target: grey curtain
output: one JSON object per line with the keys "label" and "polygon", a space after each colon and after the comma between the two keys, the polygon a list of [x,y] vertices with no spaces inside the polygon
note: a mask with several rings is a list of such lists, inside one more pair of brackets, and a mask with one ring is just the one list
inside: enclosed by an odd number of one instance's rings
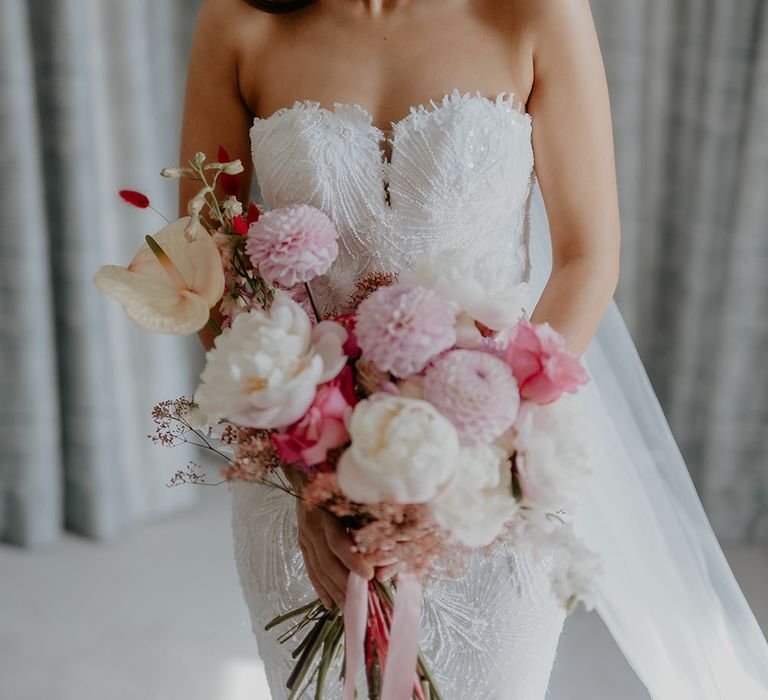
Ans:
{"label": "grey curtain", "polygon": [[[144,235],[163,224],[147,213],[127,209],[114,195],[122,186],[143,189],[161,211],[175,215],[175,188],[156,177],[160,167],[176,161],[185,64],[197,0],[1,0],[0,5],[0,222],[0,437],[0,538],[27,546],[53,541],[63,528],[95,538],[113,538],[140,520],[186,506],[195,498],[194,487],[165,490],[164,481],[188,456],[155,447],[141,437],[151,429],[147,412],[156,401],[190,389],[200,359],[196,341],[150,336],[129,323],[117,305],[98,296],[89,279],[102,262],[127,262]],[[622,278],[617,296],[717,532],[727,542],[768,541],[768,367],[764,353],[768,335],[768,81],[768,10],[763,0],[592,0],[611,87],[623,218]]]}
{"label": "grey curtain", "polygon": [[2,167],[0,269],[0,429],[3,443],[0,470],[0,537],[15,544],[36,545],[53,542],[63,528],[95,538],[113,538],[141,519],[183,507],[197,498],[192,487],[165,489],[164,482],[190,455],[153,446],[144,436],[152,429],[149,413],[154,402],[188,392],[197,355],[196,340],[152,336],[131,325],[118,305],[100,297],[90,279],[103,262],[127,263],[146,235],[164,222],[151,212],[131,210],[117,199],[117,190],[126,186],[146,191],[157,208],[172,217],[176,214],[176,189],[158,176],[161,166],[176,163],[184,69],[196,3],[147,0],[2,0],[0,7],[0,163]]}
{"label": "grey curtain", "polygon": [[592,0],[609,78],[614,116],[623,224],[622,275],[617,297],[716,531],[725,542],[768,541],[768,274],[768,1],[756,0]]}

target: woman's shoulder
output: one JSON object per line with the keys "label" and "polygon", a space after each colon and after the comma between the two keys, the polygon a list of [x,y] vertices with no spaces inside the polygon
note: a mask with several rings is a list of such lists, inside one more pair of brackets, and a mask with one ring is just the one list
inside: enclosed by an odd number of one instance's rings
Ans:
{"label": "woman's shoulder", "polygon": [[593,51],[595,43],[593,39],[596,31],[589,0],[537,0],[533,2],[526,0],[498,0],[494,4],[498,8],[497,25],[506,28],[511,45],[516,46],[522,45],[528,48],[534,63],[540,68],[558,64],[561,54],[566,53],[571,56]]}
{"label": "woman's shoulder", "polygon": [[279,28],[278,16],[259,10],[245,0],[203,0],[196,22],[195,39],[192,50],[198,59],[197,64],[202,71],[210,71],[211,76],[234,76],[235,81],[239,81],[239,76],[253,65],[259,65],[264,54]]}
{"label": "woman's shoulder", "polygon": [[489,4],[493,9],[494,19],[502,22],[502,24],[521,31],[535,33],[543,30],[551,31],[553,27],[559,27],[565,31],[574,21],[578,23],[587,19],[591,20],[591,13],[589,0],[537,0],[533,3],[528,0],[492,0]]}
{"label": "woman's shoulder", "polygon": [[278,15],[274,15],[258,9],[245,0],[203,0],[198,17],[198,31],[209,35],[217,42],[221,50],[238,49],[244,46],[253,47],[265,40],[277,23]]}

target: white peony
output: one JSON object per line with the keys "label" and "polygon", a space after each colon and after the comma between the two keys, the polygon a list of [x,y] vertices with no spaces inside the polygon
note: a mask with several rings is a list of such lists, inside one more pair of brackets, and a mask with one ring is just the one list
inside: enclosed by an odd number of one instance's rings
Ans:
{"label": "white peony", "polygon": [[587,611],[595,608],[596,582],[603,570],[599,556],[585,546],[575,533],[570,525],[564,525],[557,530],[550,543],[549,548],[553,556],[551,574],[552,588],[554,593],[566,610],[570,613],[578,602],[582,603]]}
{"label": "white peony", "polygon": [[201,410],[212,420],[225,418],[239,425],[257,428],[283,428],[299,420],[306,412],[314,399],[318,385],[330,381],[341,371],[347,359],[342,349],[348,334],[339,324],[327,321],[313,327],[305,311],[285,293],[277,293],[268,313],[258,309],[237,315],[231,326],[215,339],[215,347],[208,352],[200,384],[195,396]]}
{"label": "white peony", "polygon": [[430,404],[422,400],[390,395],[378,395],[362,401],[356,405],[348,426],[352,442],[339,461],[337,472],[339,487],[351,500],[361,503],[374,503],[391,499],[399,503],[424,503],[433,499],[442,485],[453,476],[458,464],[459,440],[454,426]]}
{"label": "white peony", "polygon": [[194,429],[203,432],[209,431],[216,426],[217,421],[213,420],[202,411],[195,396],[193,403],[185,414],[184,417],[188,424]]}
{"label": "white peony", "polygon": [[432,512],[437,522],[451,532],[458,541],[469,547],[479,547],[491,544],[502,532],[506,524],[517,515],[518,504],[512,493],[511,464],[505,452],[500,448],[485,444],[462,448],[455,477],[444,492],[432,503]]}
{"label": "white peony", "polygon": [[520,483],[523,493],[523,504],[544,511],[554,511],[574,505],[592,471],[593,456],[588,424],[578,395],[564,395],[555,402],[545,405],[539,405],[529,401],[524,402],[515,425],[517,433],[511,440],[517,452],[516,461]]}
{"label": "white peony", "polygon": [[413,268],[400,274],[400,282],[415,284],[431,289],[444,298],[454,302],[460,306],[463,312],[459,317],[458,324],[461,338],[464,342],[480,336],[472,322],[478,321],[491,330],[500,331],[510,328],[521,318],[528,293],[528,283],[514,283],[514,274],[509,262],[504,256],[488,254],[477,259],[463,250],[433,251],[417,259]]}

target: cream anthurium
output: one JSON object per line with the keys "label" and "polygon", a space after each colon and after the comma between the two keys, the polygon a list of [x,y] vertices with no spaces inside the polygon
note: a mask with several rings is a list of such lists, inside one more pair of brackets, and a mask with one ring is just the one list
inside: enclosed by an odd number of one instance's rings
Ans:
{"label": "cream anthurium", "polygon": [[208,321],[210,310],[223,296],[225,281],[220,255],[211,237],[203,229],[190,241],[185,235],[185,230],[190,222],[190,217],[183,217],[163,228],[147,240],[127,267],[106,264],[94,275],[93,282],[104,294],[120,302],[130,318],[143,327],[154,332],[181,335],[191,334],[203,328]]}

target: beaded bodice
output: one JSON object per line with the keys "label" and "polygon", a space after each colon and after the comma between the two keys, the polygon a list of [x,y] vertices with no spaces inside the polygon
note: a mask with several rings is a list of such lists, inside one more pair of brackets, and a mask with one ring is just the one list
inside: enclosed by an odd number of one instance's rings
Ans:
{"label": "beaded bodice", "polygon": [[413,108],[387,132],[373,124],[371,115],[361,106],[335,103],[330,110],[311,100],[298,101],[264,118],[255,118],[250,133],[255,174],[265,203],[269,208],[307,202],[325,211],[340,229],[341,253],[328,274],[313,286],[323,314],[345,310],[355,290],[355,281],[371,272],[399,272],[430,248],[465,250],[469,255],[500,255],[508,259],[511,277],[522,280],[528,275],[526,224],[533,179],[533,158],[530,115],[514,104],[514,95],[502,92],[495,99],[455,90],[440,101]]}

